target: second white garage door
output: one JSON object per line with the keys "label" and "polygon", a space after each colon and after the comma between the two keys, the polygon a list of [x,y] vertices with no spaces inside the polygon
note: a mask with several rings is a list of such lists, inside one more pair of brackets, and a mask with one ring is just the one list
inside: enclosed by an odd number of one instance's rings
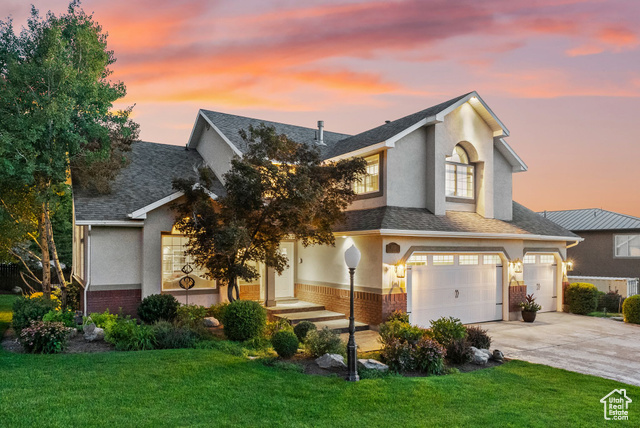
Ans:
{"label": "second white garage door", "polygon": [[412,256],[408,263],[412,265],[408,283],[409,303],[412,324],[428,328],[431,321],[443,316],[459,318],[464,324],[502,319],[502,267],[499,255],[479,254],[427,254]]}
{"label": "second white garage door", "polygon": [[556,262],[553,254],[527,254],[524,258],[523,271],[524,281],[527,287],[527,294],[533,294],[536,299],[536,302],[542,306],[541,312],[557,311],[557,307]]}

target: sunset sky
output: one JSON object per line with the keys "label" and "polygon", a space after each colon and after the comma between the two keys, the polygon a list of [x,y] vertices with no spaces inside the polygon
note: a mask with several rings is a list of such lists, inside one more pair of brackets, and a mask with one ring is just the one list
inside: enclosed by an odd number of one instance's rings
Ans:
{"label": "sunset sky", "polygon": [[[203,108],[311,127],[323,119],[328,131],[357,133],[476,89],[512,133],[507,141],[529,166],[529,172],[515,174],[514,199],[537,211],[597,207],[640,217],[639,163],[640,155],[640,0],[517,0],[331,1],[320,2],[247,0],[239,1],[95,0],[81,3],[109,33],[109,48],[115,50],[114,78],[126,83],[129,92],[122,106],[135,103],[135,118],[141,125],[141,139],[184,146],[199,108]],[[1,0],[0,19],[12,16],[17,27],[23,25],[31,7],[23,0]],[[34,5],[42,11],[64,12],[69,1],[37,1]]]}

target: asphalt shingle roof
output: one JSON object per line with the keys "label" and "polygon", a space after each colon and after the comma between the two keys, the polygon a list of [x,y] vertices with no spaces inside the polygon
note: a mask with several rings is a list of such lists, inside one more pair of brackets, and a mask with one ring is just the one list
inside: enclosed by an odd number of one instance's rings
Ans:
{"label": "asphalt shingle roof", "polygon": [[387,206],[364,210],[350,211],[346,213],[346,221],[337,227],[335,231],[357,231],[387,229],[425,231],[450,232],[512,234],[554,236],[561,236],[570,238],[578,238],[578,236],[551,221],[546,219],[516,202],[513,202],[513,221],[505,221],[494,219],[487,219],[476,213],[448,211],[445,216],[437,216],[426,209]]}
{"label": "asphalt shingle roof", "polygon": [[274,127],[278,134],[284,134],[289,138],[297,142],[317,146],[323,155],[325,154],[339,141],[350,136],[347,134],[323,131],[323,141],[325,145],[319,145],[315,143],[315,134],[318,128],[310,128],[287,124],[240,116],[207,110],[201,110],[204,115],[223,133],[240,152],[244,153],[247,149],[247,144],[239,135],[239,130],[247,130],[250,126],[257,127],[263,124]]}
{"label": "asphalt shingle roof", "polygon": [[640,229],[640,218],[595,208],[589,209],[582,209],[558,211],[547,211],[539,214],[569,230],[576,231],[603,230],[611,230]]}
{"label": "asphalt shingle roof", "polygon": [[[190,177],[197,178],[197,168],[205,162],[196,150],[186,150],[183,146],[167,145],[140,141],[133,144],[131,152],[126,155],[131,161],[126,167],[121,170],[112,184],[112,191],[108,194],[97,194],[74,186],[74,208],[77,221],[98,220],[130,220],[128,214],[155,202],[176,192],[172,187],[172,181],[175,176]],[[224,187],[217,181],[214,189],[209,189],[215,194],[220,195],[224,194]]]}

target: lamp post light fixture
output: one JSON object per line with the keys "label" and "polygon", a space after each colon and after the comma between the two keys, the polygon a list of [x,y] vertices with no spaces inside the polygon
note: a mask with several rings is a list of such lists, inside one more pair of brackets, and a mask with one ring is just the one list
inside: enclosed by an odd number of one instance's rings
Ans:
{"label": "lamp post light fixture", "polygon": [[350,306],[349,329],[349,336],[347,350],[348,381],[358,381],[359,377],[357,371],[357,349],[355,341],[354,301],[354,276],[355,270],[361,258],[361,252],[353,245],[345,251],[345,262],[349,270],[350,280]]}

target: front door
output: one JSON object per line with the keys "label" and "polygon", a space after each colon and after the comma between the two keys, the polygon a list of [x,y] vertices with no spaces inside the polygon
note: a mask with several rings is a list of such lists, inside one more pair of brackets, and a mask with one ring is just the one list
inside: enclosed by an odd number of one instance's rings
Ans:
{"label": "front door", "polygon": [[294,252],[294,242],[280,242],[280,250],[283,255],[287,257],[289,266],[279,276],[276,272],[275,279],[275,299],[293,297],[294,291],[294,276],[293,267],[295,263]]}

